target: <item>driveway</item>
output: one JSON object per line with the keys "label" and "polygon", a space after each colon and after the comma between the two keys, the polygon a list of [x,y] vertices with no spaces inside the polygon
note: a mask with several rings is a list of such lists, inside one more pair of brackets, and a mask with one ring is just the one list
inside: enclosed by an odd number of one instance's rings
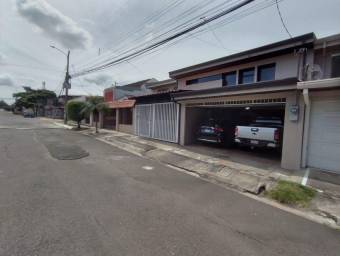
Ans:
{"label": "driveway", "polygon": [[285,212],[226,189],[146,159],[131,154],[72,131],[60,129],[37,119],[26,120],[0,111],[0,255],[23,255],[27,256],[44,255],[82,255],[203,255],[248,255],[295,255],[304,256],[339,255],[340,247],[340,232]]}

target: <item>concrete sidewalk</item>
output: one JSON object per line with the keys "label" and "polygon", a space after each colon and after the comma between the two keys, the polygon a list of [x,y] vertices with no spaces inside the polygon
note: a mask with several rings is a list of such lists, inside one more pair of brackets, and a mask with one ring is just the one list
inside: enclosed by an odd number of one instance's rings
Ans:
{"label": "concrete sidewalk", "polygon": [[[198,176],[202,178],[228,187],[243,192],[247,192],[256,195],[263,199],[263,196],[259,195],[263,190],[268,190],[274,187],[279,180],[283,180],[292,181],[298,183],[302,183],[303,177],[292,173],[281,171],[279,172],[266,170],[243,164],[238,163],[193,152],[188,150],[184,147],[177,145],[143,138],[133,135],[110,130],[100,129],[99,133],[95,133],[94,128],[89,128],[79,132],[85,135],[91,136],[101,141],[140,156],[155,160],[162,163]],[[313,200],[311,206],[307,209],[300,209],[303,213],[311,216],[315,215],[324,218],[325,222],[318,220],[318,222],[322,222],[328,224],[333,223],[340,226],[340,186],[311,179],[309,179],[308,184],[319,191],[317,198]],[[62,123],[56,122],[59,126],[71,129],[72,125],[66,126]]]}

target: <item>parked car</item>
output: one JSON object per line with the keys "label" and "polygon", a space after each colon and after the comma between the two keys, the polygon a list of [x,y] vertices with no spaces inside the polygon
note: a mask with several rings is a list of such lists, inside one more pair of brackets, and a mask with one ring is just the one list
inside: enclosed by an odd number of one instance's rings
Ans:
{"label": "parked car", "polygon": [[35,116],[34,112],[32,111],[34,110],[27,109],[29,110],[24,110],[23,112],[23,116],[26,118],[34,118]]}
{"label": "parked car", "polygon": [[274,148],[280,150],[282,145],[283,121],[278,117],[258,117],[255,121],[248,126],[236,126],[235,131],[235,143],[242,146],[249,146],[253,148],[257,147],[261,147]]}
{"label": "parked car", "polygon": [[231,124],[226,121],[221,121],[213,119],[209,119],[209,120],[201,125],[200,126],[197,132],[197,141],[204,142],[214,143],[223,145],[230,146],[235,143],[234,142],[234,128]]}

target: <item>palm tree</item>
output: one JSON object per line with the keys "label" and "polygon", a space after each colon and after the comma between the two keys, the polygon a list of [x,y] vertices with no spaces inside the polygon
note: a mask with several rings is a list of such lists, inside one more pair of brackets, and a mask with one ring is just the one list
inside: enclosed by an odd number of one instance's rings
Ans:
{"label": "palm tree", "polygon": [[89,115],[92,113],[94,118],[95,124],[95,132],[98,133],[98,129],[99,113],[107,111],[108,108],[104,102],[104,101],[103,97],[97,96],[90,96],[85,103],[85,105],[82,111],[86,114]]}

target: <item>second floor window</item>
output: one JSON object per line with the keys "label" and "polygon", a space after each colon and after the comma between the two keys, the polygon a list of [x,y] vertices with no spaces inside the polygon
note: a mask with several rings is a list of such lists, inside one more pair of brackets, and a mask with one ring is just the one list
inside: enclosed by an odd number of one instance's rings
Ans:
{"label": "second floor window", "polygon": [[220,75],[211,75],[213,76],[208,76],[200,78],[189,80],[186,81],[186,85],[190,85],[195,84],[208,82],[213,81],[221,80],[222,78],[222,76]]}
{"label": "second floor window", "polygon": [[231,86],[236,85],[237,78],[237,74],[235,70],[234,72],[230,72],[223,75],[223,86]]}
{"label": "second floor window", "polygon": [[332,72],[331,76],[332,78],[339,77],[340,77],[340,55],[334,55],[336,56],[332,56]]}
{"label": "second floor window", "polygon": [[276,67],[275,63],[270,64],[264,65],[258,67],[257,76],[257,81],[268,81],[275,80],[275,67]]}
{"label": "second floor window", "polygon": [[244,69],[239,71],[239,84],[243,84],[254,83],[255,75],[255,68],[247,68],[249,69]]}

